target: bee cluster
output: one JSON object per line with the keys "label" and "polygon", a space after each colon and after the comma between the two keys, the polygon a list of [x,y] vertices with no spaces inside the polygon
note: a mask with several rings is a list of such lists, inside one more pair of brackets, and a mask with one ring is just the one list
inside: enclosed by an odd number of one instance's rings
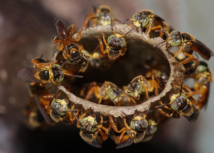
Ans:
{"label": "bee cluster", "polygon": [[[66,22],[60,19],[55,19],[55,24],[58,36],[54,36],[52,40],[58,50],[50,60],[44,60],[43,57],[32,59],[33,68],[25,68],[20,70],[17,76],[23,81],[29,82],[30,100],[24,114],[28,117],[28,122],[34,127],[50,125],[54,125],[59,122],[64,122],[68,124],[77,123],[77,127],[80,128],[80,135],[83,140],[89,144],[96,147],[101,147],[102,142],[109,137],[117,144],[117,148],[122,148],[130,145],[133,143],[144,142],[150,140],[157,129],[157,125],[162,123],[166,119],[170,117],[178,118],[183,115],[189,122],[193,122],[198,119],[199,112],[207,103],[209,95],[209,87],[212,80],[212,73],[208,66],[204,61],[200,61],[195,57],[193,53],[197,53],[207,61],[214,53],[201,42],[188,33],[182,33],[178,31],[172,30],[169,24],[149,10],[143,10],[133,15],[133,17],[122,22],[115,18],[110,8],[102,4],[94,13],[90,12],[86,18],[82,29],[77,32],[77,34],[73,34],[75,29],[74,25],[69,26]],[[138,62],[140,65],[130,65],[138,59],[146,57],[146,49],[140,49],[142,54],[138,54],[132,41],[135,41],[134,34],[138,35],[141,42],[137,42],[142,46],[150,45],[150,52],[155,52],[156,55]],[[192,87],[187,86],[183,82],[186,78],[191,78],[195,81]],[[116,84],[121,83],[122,78],[127,78],[125,82],[129,82],[121,88]],[[124,26],[127,32],[115,30],[115,28],[119,26]],[[173,47],[179,48],[176,52],[170,52]],[[168,52],[161,56],[158,53],[164,50]],[[98,82],[104,78],[109,78],[102,83]],[[82,40],[85,31],[89,34]],[[123,24],[128,21],[132,22],[131,25]],[[93,23],[93,28],[89,28],[90,22]],[[157,38],[161,41],[152,44]],[[161,58],[158,63],[154,58]],[[128,72],[124,73],[123,70],[128,68]],[[96,32],[89,32],[95,29],[99,30]],[[95,47],[91,51],[90,45]],[[147,42],[142,43],[142,40],[148,40]],[[108,80],[116,80],[114,83]],[[87,80],[90,76],[91,80]]]}

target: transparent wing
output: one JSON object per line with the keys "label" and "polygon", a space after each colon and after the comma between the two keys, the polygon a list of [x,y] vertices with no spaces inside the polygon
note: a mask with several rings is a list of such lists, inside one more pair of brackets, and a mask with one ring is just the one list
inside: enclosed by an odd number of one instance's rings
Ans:
{"label": "transparent wing", "polygon": [[34,96],[36,101],[36,102],[41,113],[47,124],[50,125],[51,123],[51,121],[47,113],[46,113],[44,108],[41,103],[39,99],[39,97],[37,93],[36,92]]}
{"label": "transparent wing", "polygon": [[18,73],[17,76],[21,81],[28,82],[42,82],[36,78],[35,77],[36,72],[37,72],[41,69],[33,68],[25,68],[21,69]]}

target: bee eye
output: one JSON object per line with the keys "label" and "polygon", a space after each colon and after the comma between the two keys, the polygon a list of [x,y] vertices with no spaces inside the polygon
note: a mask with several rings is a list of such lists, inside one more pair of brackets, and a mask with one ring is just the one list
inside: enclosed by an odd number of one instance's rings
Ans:
{"label": "bee eye", "polygon": [[72,50],[71,57],[72,59],[76,59],[79,58],[80,54],[78,51],[74,50],[73,52]]}
{"label": "bee eye", "polygon": [[142,22],[142,26],[144,27],[148,25],[149,21],[149,17],[147,16]]}
{"label": "bee eye", "polygon": [[176,111],[178,110],[178,107],[175,103],[174,101],[171,105],[171,108]]}
{"label": "bee eye", "polygon": [[63,81],[64,80],[64,76],[61,70],[59,69],[60,65],[56,64],[54,64],[52,68],[53,73],[54,77],[54,80],[59,83]]}
{"label": "bee eye", "polygon": [[134,131],[135,129],[135,121],[132,120],[130,124],[131,127]]}
{"label": "bee eye", "polygon": [[199,72],[203,72],[207,70],[207,67],[202,65],[199,65],[197,68],[198,73]]}
{"label": "bee eye", "polygon": [[142,92],[142,86],[140,82],[139,81],[136,85],[136,89],[138,94],[141,94]]}
{"label": "bee eye", "polygon": [[116,95],[111,87],[109,90],[108,88],[108,95],[112,101],[113,100],[114,100],[116,96]]}
{"label": "bee eye", "polygon": [[181,43],[182,42],[181,39],[176,39],[178,40],[172,41],[171,40],[170,45],[174,47],[179,46]]}
{"label": "bee eye", "polygon": [[122,39],[122,42],[121,47],[124,47],[126,44],[126,42],[124,38],[120,38]]}
{"label": "bee eye", "polygon": [[47,70],[43,70],[45,71],[41,71],[39,74],[40,78],[43,80],[49,80],[49,71]]}
{"label": "bee eye", "polygon": [[116,37],[114,35],[110,35],[107,40],[107,43],[110,44],[112,40],[113,37]]}

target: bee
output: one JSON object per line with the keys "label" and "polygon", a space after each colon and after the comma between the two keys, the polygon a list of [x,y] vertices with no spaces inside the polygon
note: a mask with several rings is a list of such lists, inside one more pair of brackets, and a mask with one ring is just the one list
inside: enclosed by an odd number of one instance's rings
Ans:
{"label": "bee", "polygon": [[[142,141],[146,133],[146,129],[147,129],[149,125],[147,120],[146,118],[148,114],[150,107],[149,108],[146,113],[147,114],[143,113],[143,115],[140,113],[136,113],[132,119],[131,120],[130,124],[128,126],[127,120],[126,122],[126,117],[123,117],[123,120],[125,127],[123,127],[119,132],[116,125],[113,120],[111,116],[109,114],[109,118],[111,126],[117,133],[121,133],[120,136],[117,136],[113,135],[112,138],[118,146],[115,148],[117,149],[125,147],[130,145],[133,143],[138,143]],[[150,105],[151,107],[151,102]],[[123,114],[125,114],[124,112]],[[127,116],[126,114],[125,116]]]}
{"label": "bee", "polygon": [[57,44],[56,46],[59,51],[63,51],[63,55],[65,58],[69,58],[68,45],[71,45],[73,43],[78,43],[80,41],[81,37],[81,30],[78,31],[78,38],[76,39],[72,37],[75,29],[75,25],[68,26],[68,24],[64,21],[60,19],[55,19],[54,21],[58,35],[59,36],[53,36],[53,40],[52,38],[53,43]]}
{"label": "bee", "polygon": [[149,119],[148,122],[148,126],[146,130],[145,136],[141,142],[146,142],[152,139],[153,136],[156,131],[157,131],[157,127],[158,123],[151,119]]}
{"label": "bee", "polygon": [[[76,118],[75,117],[76,116],[78,116],[78,110],[74,109],[75,105],[74,105],[70,108],[69,108],[70,103],[69,103],[68,99],[63,98],[65,99],[53,98],[50,104],[50,106],[51,108],[49,113],[52,120],[57,123],[66,119],[67,118],[69,119],[69,123],[72,124],[75,120]],[[75,112],[76,110],[76,112],[75,116],[73,116],[75,115],[71,113],[74,112]]]}
{"label": "bee", "polygon": [[[170,103],[166,105],[156,106],[156,107],[160,113],[168,117],[171,117],[173,115],[174,111],[182,116],[184,116],[189,122],[193,122],[196,121],[199,115],[199,111],[198,110],[193,104],[197,104],[197,101],[196,103],[194,97],[193,99],[191,92],[190,94],[186,94],[182,89],[184,87],[181,87],[180,91],[181,92],[170,95]],[[169,114],[162,110],[160,107],[163,107],[161,106],[168,107],[169,111],[171,108],[171,114]],[[189,87],[185,86],[185,88],[188,88],[188,92],[190,91]],[[169,105],[170,107],[167,106]],[[180,85],[182,86],[182,84]]]}
{"label": "bee", "polygon": [[89,62],[92,67],[98,68],[102,67],[103,63],[102,59],[103,57],[101,53],[100,52],[96,52],[89,58]]}
{"label": "bee", "polygon": [[44,85],[48,83],[52,83],[57,84],[63,81],[65,75],[73,77],[79,77],[81,78],[83,76],[74,75],[69,72],[66,70],[62,69],[63,65],[61,67],[59,64],[55,64],[58,62],[56,60],[55,62],[43,63],[37,63],[36,66],[38,68],[26,68],[22,69],[18,72],[17,77],[22,81],[27,82],[31,82],[31,85],[38,83],[40,83],[40,85]]}
{"label": "bee", "polygon": [[68,46],[69,54],[70,57],[67,60],[67,64],[74,64],[75,67],[77,67],[76,64],[78,64],[80,68],[79,67],[79,72],[85,72],[88,66],[88,62],[90,57],[91,57],[91,54],[86,50],[85,50],[81,44],[73,44]]}
{"label": "bee", "polygon": [[97,26],[98,25],[103,25],[101,26],[110,25],[111,23],[111,18],[114,21],[115,20],[114,15],[112,12],[111,8],[105,5],[100,5],[98,9],[94,7],[94,13],[90,12],[87,16],[84,22],[83,27],[85,29],[87,28],[90,20],[93,22],[93,27]]}
{"label": "bee", "polygon": [[193,56],[192,53],[193,53],[191,50],[195,51],[200,55],[206,60],[209,60],[211,56],[213,56],[214,55],[212,51],[204,44],[198,40],[188,33],[184,32],[185,33],[181,33],[178,31],[173,31],[169,34],[166,30],[165,33],[167,34],[168,38],[162,42],[160,43],[166,42],[166,48],[173,47],[178,47],[179,49],[174,55],[173,59],[174,59],[181,53],[182,53],[188,58],[186,58],[177,64],[177,66],[188,63],[191,60],[198,62],[198,59]]}
{"label": "bee", "polygon": [[[106,35],[102,32],[99,33],[101,33],[103,38],[103,43],[100,37],[96,36],[97,40],[98,39],[100,47],[101,52],[105,55],[106,54],[107,54],[109,59],[112,60],[114,60],[121,56],[125,55],[127,48],[127,43],[124,37],[130,32],[131,32],[132,29],[129,30],[126,34],[122,35],[114,32],[112,23],[111,21],[111,26],[113,34],[114,35],[110,35],[106,41],[105,36]],[[104,41],[105,47],[103,44]]]}
{"label": "bee", "polygon": [[122,100],[122,97],[126,95],[123,91],[123,90],[117,87],[116,85],[111,82],[105,81],[103,85],[101,86],[97,85],[99,84],[93,83],[91,84],[93,84],[89,90],[88,91],[85,99],[88,100],[91,96],[92,95],[94,94],[96,98],[100,99],[99,100],[98,104],[99,104],[103,101],[101,100],[108,100],[108,99],[112,101],[115,105]]}
{"label": "bee", "polygon": [[194,90],[199,93],[198,105],[197,103],[196,108],[200,110],[203,106],[207,104],[208,99],[210,90],[210,84],[212,81],[212,73],[210,69],[208,67],[207,63],[202,61],[200,61],[195,73],[195,75],[193,77],[195,81],[194,86]]}
{"label": "bee", "polygon": [[[164,24],[164,20],[162,18],[157,15],[155,15],[153,11],[149,10],[143,10],[139,12],[134,14],[132,18],[126,20],[130,20],[132,21],[131,26],[132,27],[136,27],[136,30],[141,32],[145,30],[145,34],[148,35],[149,35],[150,31],[153,30],[158,30],[156,29],[162,30],[165,25],[165,28],[166,29],[170,29],[167,27],[166,26],[168,26],[168,24]],[[163,37],[163,33],[164,32],[160,31],[160,37]],[[154,27],[151,26],[155,25],[154,26]]]}
{"label": "bee", "polygon": [[95,147],[96,147],[100,148],[103,141],[105,141],[108,137],[109,130],[102,125],[105,123],[101,114],[100,115],[100,123],[97,122],[96,118],[97,117],[93,114],[87,116],[87,113],[90,112],[90,109],[85,112],[82,113],[78,119],[77,117],[77,127],[80,128],[80,135],[83,140],[87,143]]}
{"label": "bee", "polygon": [[[32,103],[33,100],[35,100],[37,107],[45,121],[48,125],[51,124],[51,119],[50,121],[49,115],[48,117],[50,106],[49,108],[50,98],[51,100],[54,96],[54,94],[51,94],[48,89],[44,86],[40,86],[39,83],[37,83],[33,85],[29,84],[29,88],[30,98],[29,106],[31,107],[35,104]],[[36,117],[40,116],[36,108],[36,111],[32,111],[30,114],[31,123],[36,123],[36,121],[38,126],[39,124],[37,123],[39,123],[36,118]]]}
{"label": "bee", "polygon": [[152,75],[151,79],[147,80],[146,78],[141,75],[136,77],[128,84],[127,89],[125,92],[128,93],[126,94],[132,97],[136,100],[139,100],[142,93],[146,93],[146,98],[149,99],[149,93],[155,91],[155,95],[158,95],[158,89],[161,89],[161,87],[160,87],[158,82],[159,82],[157,77],[154,76],[156,75]]}

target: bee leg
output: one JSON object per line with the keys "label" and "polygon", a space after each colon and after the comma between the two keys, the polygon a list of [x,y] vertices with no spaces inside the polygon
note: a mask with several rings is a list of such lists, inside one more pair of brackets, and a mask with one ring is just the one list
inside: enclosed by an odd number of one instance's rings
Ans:
{"label": "bee leg", "polygon": [[76,39],[72,38],[72,42],[73,41],[77,42],[80,41],[81,37],[81,30],[82,32],[81,28],[79,31],[78,29],[77,35],[78,33],[78,38]]}
{"label": "bee leg", "polygon": [[52,40],[52,42],[56,44],[61,43],[61,41],[58,36],[54,36]]}
{"label": "bee leg", "polygon": [[97,36],[95,37],[98,39],[100,47],[100,51],[104,54],[106,54],[106,49],[105,51],[104,46],[102,40]]}
{"label": "bee leg", "polygon": [[88,100],[89,100],[90,96],[94,94],[95,92],[95,88],[97,87],[90,87],[92,88],[88,90],[90,91],[88,91],[85,99]]}
{"label": "bee leg", "polygon": [[137,104],[133,97],[129,97],[131,98],[131,102],[133,102],[136,106]]}
{"label": "bee leg", "polygon": [[99,32],[102,34],[104,44],[107,46],[108,46],[108,44],[105,38],[105,34],[103,32]]}
{"label": "bee leg", "polygon": [[175,53],[174,54],[174,55],[171,61],[175,59],[178,54],[182,51],[182,46],[179,46],[179,50]]}
{"label": "bee leg", "polygon": [[123,117],[123,121],[126,128],[130,130],[131,130],[130,126],[127,124],[126,119],[127,118]]}
{"label": "bee leg", "polygon": [[122,56],[125,55],[127,49],[126,46],[122,48],[121,56],[122,54]]}
{"label": "bee leg", "polygon": [[117,137],[114,135],[113,134],[113,138],[115,142],[115,143],[120,144],[121,142],[125,142],[127,139],[127,138],[126,136],[124,140],[124,135],[126,131],[123,131],[119,137]]}
{"label": "bee leg", "polygon": [[119,132],[117,127],[113,120],[112,116],[108,115],[109,116],[110,126],[110,127],[114,129],[114,131],[117,131],[115,132],[120,133],[126,130],[125,126],[124,128],[122,128]]}
{"label": "bee leg", "polygon": [[155,79],[154,75],[152,75],[151,79],[152,77],[152,86],[155,90],[155,95],[158,95],[158,85]]}
{"label": "bee leg", "polygon": [[147,86],[143,85],[143,87],[145,90],[146,94],[146,98],[149,99],[149,95]]}
{"label": "bee leg", "polygon": [[162,28],[164,28],[160,25],[156,26],[151,28],[152,31],[159,30],[160,30],[160,37],[162,38],[163,37],[163,33]]}
{"label": "bee leg", "polygon": [[70,35],[72,35],[74,33],[75,29],[75,25],[70,25],[72,26],[69,26],[68,30]]}
{"label": "bee leg", "polygon": [[108,137],[108,135],[104,133],[100,128],[99,131],[99,132],[104,142]]}
{"label": "bee leg", "polygon": [[[169,108],[169,107],[165,105],[164,107],[166,109],[171,110],[171,108]],[[161,105],[164,105],[164,104],[160,99],[159,102]]]}
{"label": "bee leg", "polygon": [[188,58],[185,59],[177,64],[177,66],[188,63],[190,60],[194,60],[194,61],[198,62],[198,59],[196,58],[192,55],[185,52],[184,51],[184,56],[185,54]]}
{"label": "bee leg", "polygon": [[83,26],[83,29],[87,29],[85,28],[89,27],[89,22],[91,19],[92,22],[96,22],[96,20],[92,18],[96,18],[95,17],[94,13],[91,12],[90,11],[85,19]]}
{"label": "bee leg", "polygon": [[58,45],[60,44],[56,44],[56,48],[60,51],[62,51],[64,47],[64,45],[62,44]]}
{"label": "bee leg", "polygon": [[[69,124],[73,124],[73,122],[74,122],[76,118],[73,116],[72,112],[68,112]],[[75,106],[74,104],[71,108],[71,110],[73,110]]]}
{"label": "bee leg", "polygon": [[151,26],[152,26],[150,22],[147,28],[146,27],[145,35],[149,37],[149,34],[151,30]]}
{"label": "bee leg", "polygon": [[172,117],[173,113],[173,111],[169,114],[164,111],[160,108],[157,108],[159,112],[163,115],[167,117]]}

